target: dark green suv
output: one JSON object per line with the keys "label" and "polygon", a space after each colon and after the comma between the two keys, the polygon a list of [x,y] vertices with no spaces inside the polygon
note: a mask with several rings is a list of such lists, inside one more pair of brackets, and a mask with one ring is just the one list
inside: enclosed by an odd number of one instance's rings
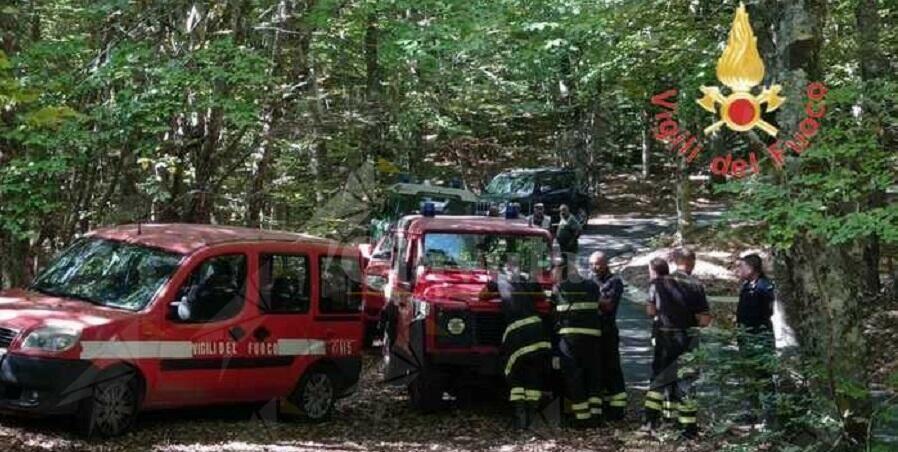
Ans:
{"label": "dark green suv", "polygon": [[499,208],[500,212],[504,212],[505,206],[509,203],[519,203],[522,215],[529,215],[535,203],[544,203],[546,213],[552,215],[553,223],[558,221],[558,209],[563,204],[567,204],[572,212],[582,220],[589,217],[590,207],[590,199],[573,170],[557,168],[537,168],[533,169],[517,169],[505,171],[495,176],[485,189],[480,198],[482,205],[496,204]]}

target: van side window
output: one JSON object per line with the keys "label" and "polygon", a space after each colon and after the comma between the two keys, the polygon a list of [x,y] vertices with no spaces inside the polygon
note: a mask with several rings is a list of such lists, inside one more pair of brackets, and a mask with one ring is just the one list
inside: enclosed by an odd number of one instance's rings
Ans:
{"label": "van side window", "polygon": [[192,323],[199,323],[224,320],[231,318],[239,314],[243,307],[245,299],[246,277],[246,257],[242,254],[234,254],[211,257],[194,269],[178,293],[179,306],[178,317],[181,321]]}
{"label": "van side window", "polygon": [[320,272],[320,299],[319,310],[323,313],[358,313],[361,309],[362,297],[361,274],[357,258],[340,256],[321,256],[319,260]]}
{"label": "van side window", "polygon": [[259,278],[260,290],[260,311],[266,313],[308,313],[310,305],[310,290],[309,265],[308,257],[303,255],[293,255],[261,254]]}

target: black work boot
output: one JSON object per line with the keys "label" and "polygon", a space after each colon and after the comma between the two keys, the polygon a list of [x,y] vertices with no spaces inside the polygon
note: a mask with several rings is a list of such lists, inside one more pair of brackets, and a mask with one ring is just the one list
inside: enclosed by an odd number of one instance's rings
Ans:
{"label": "black work boot", "polygon": [[681,431],[680,438],[687,440],[694,440],[698,438],[698,429],[696,424],[688,424],[690,425],[683,426]]}
{"label": "black work boot", "polygon": [[528,408],[526,403],[522,402],[514,402],[514,425],[515,429],[522,430],[529,428],[529,423]]}

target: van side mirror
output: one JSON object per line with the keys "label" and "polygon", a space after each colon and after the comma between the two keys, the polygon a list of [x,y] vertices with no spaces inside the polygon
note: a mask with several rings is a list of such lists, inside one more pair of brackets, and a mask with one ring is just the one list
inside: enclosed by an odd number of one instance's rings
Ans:
{"label": "van side mirror", "polygon": [[178,300],[169,303],[167,319],[177,322],[189,322],[191,319],[191,311],[190,307],[194,304],[191,295],[195,291],[188,291],[188,293],[184,295]]}

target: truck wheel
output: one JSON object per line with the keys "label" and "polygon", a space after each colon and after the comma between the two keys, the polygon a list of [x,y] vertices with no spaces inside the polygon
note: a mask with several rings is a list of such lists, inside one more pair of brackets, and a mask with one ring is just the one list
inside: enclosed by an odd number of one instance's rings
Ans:
{"label": "truck wheel", "polygon": [[413,408],[419,411],[426,413],[434,412],[441,408],[443,400],[443,389],[441,384],[431,375],[422,371],[408,386],[409,401]]}
{"label": "truck wheel", "polygon": [[337,396],[337,390],[333,375],[325,369],[314,369],[306,373],[302,378],[298,386],[288,400],[300,410],[303,419],[309,422],[321,422],[326,420],[331,416]]}
{"label": "truck wheel", "polygon": [[95,435],[103,437],[111,437],[120,435],[132,427],[136,421],[139,404],[139,390],[140,386],[136,372],[132,369],[118,369],[104,372],[99,376],[93,386],[91,395],[81,402],[77,415],[79,430],[86,436],[90,437]]}

